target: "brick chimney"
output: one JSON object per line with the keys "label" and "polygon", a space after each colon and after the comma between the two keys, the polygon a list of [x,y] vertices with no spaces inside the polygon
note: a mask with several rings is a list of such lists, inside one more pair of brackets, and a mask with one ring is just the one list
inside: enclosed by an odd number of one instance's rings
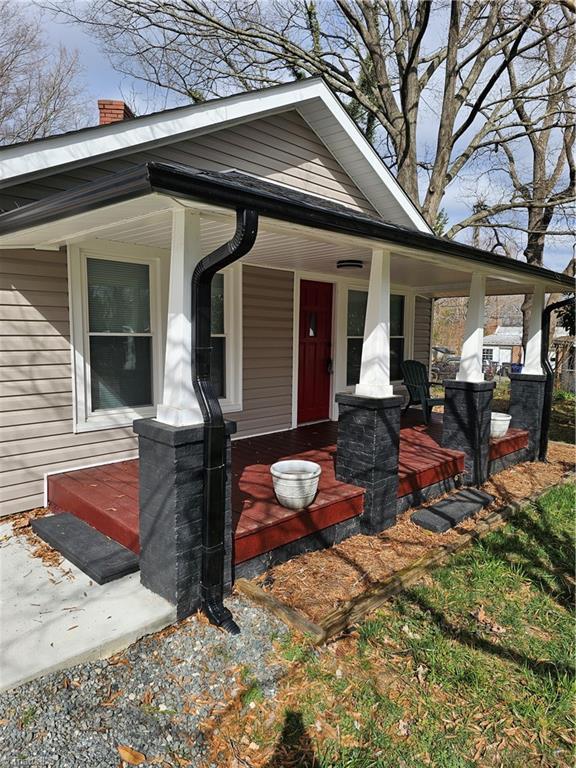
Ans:
{"label": "brick chimney", "polygon": [[125,102],[120,100],[114,100],[105,99],[101,100],[98,100],[99,118],[99,125],[105,125],[134,118],[134,114]]}

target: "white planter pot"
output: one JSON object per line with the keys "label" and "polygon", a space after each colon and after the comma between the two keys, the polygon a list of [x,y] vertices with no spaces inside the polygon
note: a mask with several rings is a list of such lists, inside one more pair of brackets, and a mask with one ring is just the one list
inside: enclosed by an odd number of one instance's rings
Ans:
{"label": "white planter pot", "polygon": [[321,472],[321,466],[314,462],[302,460],[287,460],[278,462],[269,467],[273,480],[274,490],[279,503],[283,506],[292,509],[303,509],[311,505],[316,496]]}
{"label": "white planter pot", "polygon": [[491,416],[491,425],[490,436],[493,438],[500,438],[506,435],[511,421],[511,416],[504,413],[493,413]]}

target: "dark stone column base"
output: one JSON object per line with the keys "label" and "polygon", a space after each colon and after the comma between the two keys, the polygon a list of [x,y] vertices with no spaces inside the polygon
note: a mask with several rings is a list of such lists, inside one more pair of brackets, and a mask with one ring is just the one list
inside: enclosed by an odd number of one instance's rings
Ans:
{"label": "dark stone column base", "polygon": [[398,462],[400,431],[400,415],[403,398],[396,396],[379,399],[346,394],[336,394],[339,411],[336,466],[336,479],[365,488],[364,511],[360,519],[362,532],[368,534],[378,533],[395,523],[397,511],[398,473]]}
{"label": "dark stone column base", "polygon": [[[202,560],[202,512],[204,477],[204,426],[174,427],[149,418],[134,421],[134,429],[139,437],[139,491],[140,565],[141,583],[176,606],[178,619],[184,618],[200,608],[200,591]],[[228,470],[226,502],[226,530],[227,542],[224,580],[229,589],[232,581],[232,528],[230,474]],[[230,447],[228,443],[227,463],[230,467]],[[229,434],[236,426],[232,424],[228,429]]]}
{"label": "dark stone column base", "polygon": [[443,436],[442,443],[444,447],[465,452],[465,465],[464,482],[468,484],[482,484],[488,477],[490,434],[491,404],[495,382],[466,382],[450,380],[444,382],[445,394],[445,401],[443,421]]}
{"label": "dark stone column base", "polygon": [[511,386],[510,394],[509,413],[512,418],[510,427],[529,430],[529,442],[526,460],[533,461],[537,458],[539,452],[544,404],[546,381],[546,375],[524,374],[510,374]]}

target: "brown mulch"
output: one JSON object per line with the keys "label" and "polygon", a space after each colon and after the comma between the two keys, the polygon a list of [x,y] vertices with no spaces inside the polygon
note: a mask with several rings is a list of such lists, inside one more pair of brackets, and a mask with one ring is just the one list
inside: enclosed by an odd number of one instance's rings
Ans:
{"label": "brown mulch", "polygon": [[341,603],[363,593],[369,586],[385,579],[418,559],[430,551],[458,540],[462,533],[474,530],[477,521],[502,508],[511,502],[529,498],[563,481],[576,467],[576,450],[574,446],[562,443],[550,443],[547,463],[526,462],[507,469],[491,478],[482,488],[495,497],[495,501],[476,516],[465,521],[455,528],[443,534],[437,534],[424,530],[411,522],[410,517],[414,510],[410,509],[400,515],[395,526],[376,536],[356,535],[329,549],[304,554],[273,568],[259,579],[260,585],[279,600],[300,611],[313,621],[320,622],[325,615]]}

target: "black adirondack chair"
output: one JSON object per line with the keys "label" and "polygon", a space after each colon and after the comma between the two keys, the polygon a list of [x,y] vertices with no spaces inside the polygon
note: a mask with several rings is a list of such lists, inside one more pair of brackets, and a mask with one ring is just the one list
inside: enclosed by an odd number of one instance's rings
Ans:
{"label": "black adirondack chair", "polygon": [[436,406],[445,404],[444,398],[433,398],[430,394],[430,383],[428,379],[426,366],[420,362],[415,360],[404,360],[401,365],[404,382],[409,394],[409,400],[404,412],[406,412],[411,405],[421,405],[425,423],[429,425],[432,409]]}

